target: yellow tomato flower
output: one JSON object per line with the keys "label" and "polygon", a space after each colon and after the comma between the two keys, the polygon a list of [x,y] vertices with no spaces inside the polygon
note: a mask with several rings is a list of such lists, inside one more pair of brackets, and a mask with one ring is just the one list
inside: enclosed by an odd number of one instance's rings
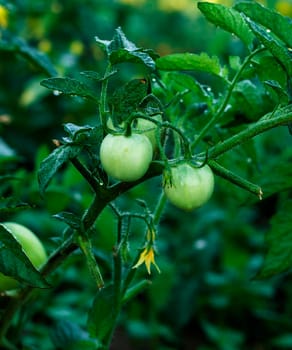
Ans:
{"label": "yellow tomato flower", "polygon": [[153,246],[149,246],[149,244],[141,253],[139,257],[138,261],[133,267],[133,268],[137,268],[144,263],[149,274],[151,274],[151,264],[153,264],[156,268],[159,273],[160,273],[160,269],[159,268],[155,262],[155,258],[154,255],[155,255]]}

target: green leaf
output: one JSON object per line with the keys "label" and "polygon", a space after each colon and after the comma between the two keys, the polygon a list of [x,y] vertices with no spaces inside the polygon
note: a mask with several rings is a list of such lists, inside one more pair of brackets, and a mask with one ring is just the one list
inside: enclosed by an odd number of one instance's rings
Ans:
{"label": "green leaf", "polygon": [[275,57],[271,56],[263,56],[262,58],[261,56],[257,65],[257,62],[253,62],[253,66],[256,70],[256,74],[258,75],[262,82],[269,80],[277,81],[282,87],[283,89],[287,89],[287,74],[285,70],[279,62],[277,61]]}
{"label": "green leaf", "polygon": [[269,80],[264,82],[264,83],[267,87],[269,90],[269,88],[276,93],[278,100],[279,103],[283,105],[287,104],[289,102],[289,98],[288,94],[277,81],[273,80]]}
{"label": "green leaf", "polygon": [[55,174],[60,168],[63,165],[71,158],[74,158],[80,152],[81,148],[77,146],[71,145],[64,145],[57,148],[46,158],[41,162],[39,171],[38,172],[38,179],[40,188],[40,192],[43,194],[49,183]]}
{"label": "green leaf", "polygon": [[116,64],[125,62],[140,63],[151,69],[155,69],[155,60],[158,56],[154,51],[147,49],[138,48],[135,44],[128,40],[123,32],[120,27],[115,30],[114,38],[110,41],[102,40],[97,37],[95,38],[98,44],[107,54],[111,63]]}
{"label": "green leaf", "polygon": [[49,286],[45,279],[39,272],[32,264],[27,256],[22,249],[21,245],[7,229],[0,223],[0,272],[8,276],[10,276],[18,280],[34,287],[45,288]]}
{"label": "green leaf", "polygon": [[289,75],[292,75],[292,53],[284,44],[281,40],[269,33],[266,28],[259,24],[257,24],[248,18],[246,16],[246,20],[250,27],[253,31],[257,38],[286,69]]}
{"label": "green leaf", "polygon": [[52,76],[56,75],[57,73],[53,65],[47,56],[43,53],[32,47],[27,44],[24,40],[17,37],[11,36],[6,35],[5,37],[1,37],[0,42],[0,51],[6,51],[13,52],[20,55],[25,59],[30,62],[37,67],[47,75]]}
{"label": "green leaf", "polygon": [[242,1],[235,5],[235,9],[242,12],[251,19],[256,22],[261,24],[267,28],[268,28],[274,33],[290,47],[292,47],[292,38],[291,34],[292,28],[292,19],[288,17],[283,16],[273,10],[263,6],[257,2],[246,1]]}
{"label": "green leaf", "polygon": [[22,56],[40,69],[45,73],[50,76],[53,76],[57,74],[57,72],[48,57],[43,53],[34,48],[31,47],[26,44],[26,42],[19,40],[17,44],[17,50],[20,54]]}
{"label": "green leaf", "polygon": [[77,145],[91,145],[99,143],[101,141],[103,134],[102,136],[103,131],[101,126],[94,126],[85,125],[81,126],[71,123],[67,123],[65,124],[64,125],[64,130],[69,134],[69,138],[63,138],[64,141],[69,143],[73,143]]}
{"label": "green leaf", "polygon": [[205,2],[199,2],[198,7],[200,10],[209,21],[227,31],[235,35],[243,41],[247,47],[251,48],[254,38],[254,36],[249,27],[244,20],[240,14],[236,11],[223,5]]}
{"label": "green leaf", "polygon": [[42,80],[40,84],[45,87],[52,90],[68,95],[74,95],[89,99],[94,101],[97,102],[99,101],[97,97],[96,97],[93,89],[85,84],[84,83],[72,78],[64,77],[66,78],[58,77],[54,77],[56,78],[51,78],[43,80]]}
{"label": "green leaf", "polygon": [[139,105],[146,96],[147,95],[148,85],[147,81],[140,79],[133,79],[124,85],[115,90],[109,101],[112,111],[116,118],[118,123],[119,123],[128,118],[131,113],[137,111]]}
{"label": "green leaf", "polygon": [[290,200],[286,202],[278,212],[271,220],[271,229],[267,232],[266,237],[266,241],[267,251],[265,256],[263,265],[261,269],[255,277],[257,279],[269,278],[273,276],[287,271],[292,268],[292,231],[291,227],[292,217],[292,201]]}
{"label": "green leaf", "polygon": [[236,104],[236,108],[238,108],[242,114],[246,116],[250,120],[256,119],[262,115],[262,109],[264,98],[266,92],[261,86],[253,84],[250,80],[243,80],[238,83],[234,89],[233,94],[234,99],[235,97]]}
{"label": "green leaf", "polygon": [[175,70],[198,71],[202,71],[208,73],[214,74],[223,78],[227,78],[228,72],[226,67],[222,67],[217,56],[210,57],[206,53],[202,53],[199,55],[191,53],[178,53],[176,54],[171,54],[160,58],[156,60],[156,64],[158,69],[171,71]]}
{"label": "green leaf", "polygon": [[70,350],[80,350],[78,349],[87,350],[94,350],[99,349],[100,345],[96,339],[90,338],[87,332],[80,328],[77,324],[67,321],[63,321],[58,323],[57,324],[51,334],[52,341],[54,345],[57,349]]}
{"label": "green leaf", "polygon": [[192,95],[196,97],[197,100],[201,102],[205,100],[209,100],[210,98],[207,91],[204,89],[202,85],[191,76],[183,73],[171,72],[169,72],[164,78],[164,83],[165,81],[168,87],[168,88],[172,88],[176,91],[185,91],[186,89],[190,91]]}
{"label": "green leaf", "polygon": [[[259,176],[254,179],[254,181],[259,183],[261,186],[264,194],[264,198],[267,198],[272,195],[277,193],[277,194],[281,192],[286,191],[292,188],[292,169],[291,165],[292,155],[288,155],[284,156],[278,156],[276,160],[268,164],[263,167],[262,171]],[[277,169],[277,176],[275,176],[274,169]]]}
{"label": "green leaf", "polygon": [[80,218],[73,213],[67,212],[63,212],[53,215],[53,217],[63,222],[64,222],[73,229],[79,230],[81,225],[81,221]]}
{"label": "green leaf", "polygon": [[[22,210],[30,208],[30,205],[26,203],[21,202],[14,197],[9,197],[5,198],[0,198],[0,214],[13,213]],[[0,176],[0,184],[3,180],[5,181],[9,180],[9,176]],[[11,177],[12,179],[14,178],[12,177]]]}
{"label": "green leaf", "polygon": [[114,289],[112,285],[110,285],[98,291],[88,316],[88,329],[89,333],[92,337],[97,338],[100,342],[104,342],[111,333],[113,328],[116,321],[117,314],[114,305]]}

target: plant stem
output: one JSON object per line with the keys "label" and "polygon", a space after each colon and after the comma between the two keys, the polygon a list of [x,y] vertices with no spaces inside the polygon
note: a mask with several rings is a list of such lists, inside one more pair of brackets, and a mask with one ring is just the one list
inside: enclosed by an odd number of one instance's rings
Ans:
{"label": "plant stem", "polygon": [[252,52],[244,61],[239,70],[238,70],[230,84],[224,99],[219,108],[215,114],[203,128],[200,132],[200,133],[192,143],[192,148],[194,148],[199,143],[209,130],[211,128],[214,126],[223,114],[227,106],[230,99],[232,93],[237,83],[238,82],[243,71],[250,62],[253,57],[259,53],[265,50],[265,48],[261,48]]}
{"label": "plant stem", "polygon": [[72,158],[71,161],[71,162],[73,165],[80,173],[86,180],[95,192],[99,186],[99,185],[98,181],[94,178],[89,170],[76,158]]}
{"label": "plant stem", "polygon": [[[120,195],[144,181],[148,179],[161,174],[162,170],[162,166],[158,164],[153,164],[145,176],[141,179],[132,183],[119,183],[111,187],[106,189],[100,186],[97,192],[94,196],[93,202],[83,215],[82,220],[83,228],[87,232],[94,223],[104,208],[113,200]],[[0,346],[5,340],[5,336],[12,320],[15,314],[20,307],[28,301],[36,289],[30,286],[28,286],[22,289],[18,297],[10,301],[2,316],[0,327]],[[49,275],[58,268],[67,257],[79,247],[74,240],[74,232],[59,248],[52,253],[47,262],[39,272],[45,277]]]}
{"label": "plant stem", "polygon": [[[13,318],[16,312],[31,296],[35,290],[35,288],[28,286],[23,289],[20,294],[16,299],[12,299],[9,303],[2,316],[0,328],[0,345],[3,340]],[[40,272],[45,277],[49,275],[53,271],[63,262],[64,258],[71,254],[77,247],[73,240],[73,234],[50,256],[46,264]]]}
{"label": "plant stem", "polygon": [[253,194],[255,194],[261,201],[263,193],[261,187],[247,180],[225,168],[212,159],[208,163],[209,165],[215,173],[216,174],[236,185],[248,191]]}
{"label": "plant stem", "polygon": [[164,191],[162,191],[155,209],[153,216],[153,221],[154,225],[157,225],[159,222],[161,217],[164,210],[167,199],[165,194]]}
{"label": "plant stem", "polygon": [[102,82],[100,97],[100,117],[101,125],[102,125],[104,129],[106,129],[107,117],[108,112],[107,105],[107,96],[108,78],[109,78],[112,67],[110,62],[109,61],[105,72],[103,81]]}
{"label": "plant stem", "polygon": [[251,125],[246,129],[215,146],[208,151],[208,158],[216,158],[224,153],[229,150],[252,138],[257,135],[275,127],[282,125],[286,125],[292,121],[292,105],[283,108],[274,113],[272,118],[269,118],[269,114],[261,119],[257,122]]}

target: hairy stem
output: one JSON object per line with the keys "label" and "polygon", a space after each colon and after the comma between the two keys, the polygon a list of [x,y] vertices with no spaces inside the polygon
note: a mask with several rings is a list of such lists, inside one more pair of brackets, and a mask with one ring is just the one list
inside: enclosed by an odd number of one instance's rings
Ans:
{"label": "hairy stem", "polygon": [[214,159],[221,155],[227,151],[247,141],[255,136],[275,127],[283,125],[286,125],[290,122],[292,122],[292,104],[275,112],[271,118],[269,118],[269,114],[239,133],[231,137],[219,144],[211,148],[208,152],[208,158]]}

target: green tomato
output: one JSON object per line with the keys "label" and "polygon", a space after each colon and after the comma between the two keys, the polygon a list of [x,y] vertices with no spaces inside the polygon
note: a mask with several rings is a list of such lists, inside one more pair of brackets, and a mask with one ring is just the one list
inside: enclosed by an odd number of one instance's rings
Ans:
{"label": "green tomato", "polygon": [[[200,168],[195,168],[187,163],[183,163],[171,168],[171,176],[172,184],[164,186],[164,191],[169,201],[177,207],[187,211],[190,211],[201,206],[207,202],[213,193],[214,185],[214,176],[212,171],[207,164]],[[165,172],[164,177],[168,176]]]}
{"label": "green tomato", "polygon": [[152,160],[153,152],[151,143],[147,137],[141,134],[134,134],[129,136],[108,134],[102,141],[100,149],[100,160],[103,167],[107,174],[118,180],[128,182],[135,181],[141,178],[147,171]]}
{"label": "green tomato", "polygon": [[[23,251],[27,256],[35,268],[38,269],[47,261],[47,255],[43,245],[36,235],[34,233],[24,226],[16,223],[10,222],[1,223],[14,237],[18,241],[22,247]],[[19,287],[19,282],[15,279],[11,277],[7,276],[0,272],[0,292],[11,290],[15,289]]]}
{"label": "green tomato", "polygon": [[[156,132],[158,126],[150,120],[145,119],[141,118],[136,118],[138,119],[135,119],[132,125],[134,125],[132,130],[136,133],[145,135],[150,141],[152,145],[153,150],[157,149]],[[117,128],[113,125],[113,121],[110,117],[107,122],[107,127],[115,132]],[[158,114],[151,117],[155,120],[162,122],[162,118],[161,114]],[[122,128],[124,127],[124,122],[122,122],[119,127]]]}
{"label": "green tomato", "polygon": [[[137,118],[137,123],[134,129],[136,131],[139,133],[141,132],[146,136],[148,137],[152,145],[154,151],[157,148],[156,131],[158,127],[157,124],[156,124],[149,120],[141,118]],[[161,114],[157,114],[152,117],[154,119],[160,122],[162,122],[162,118]]]}

